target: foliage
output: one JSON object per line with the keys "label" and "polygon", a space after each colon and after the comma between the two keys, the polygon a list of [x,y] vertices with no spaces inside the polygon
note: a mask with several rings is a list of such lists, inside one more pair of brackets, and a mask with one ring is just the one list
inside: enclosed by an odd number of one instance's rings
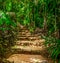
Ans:
{"label": "foliage", "polygon": [[52,55],[50,56],[54,59],[57,59],[60,54],[60,39],[56,39],[56,38],[49,36],[51,37],[45,37],[46,40],[45,45],[46,45],[48,49],[50,54]]}
{"label": "foliage", "polygon": [[14,46],[14,40],[15,34],[14,36],[15,31],[14,28],[15,30],[16,24],[12,21],[11,21],[7,15],[4,13],[6,12],[0,11],[0,58],[4,58],[6,55],[9,50],[10,52],[10,48],[13,44]]}
{"label": "foliage", "polygon": [[[48,32],[45,32],[47,34],[45,35],[49,37],[47,39],[46,37],[46,43],[49,44],[54,44],[51,46],[49,47],[50,52],[51,51],[52,55],[51,55],[55,60],[57,57],[60,53],[59,54],[60,50],[59,52],[60,45],[59,47],[60,43],[59,44],[60,38],[59,40],[60,37],[60,0],[0,0],[0,10],[2,10],[6,13],[7,12],[15,12],[16,15],[15,20],[14,20],[10,18],[7,18],[9,17],[4,14],[2,15],[4,15],[3,18],[0,18],[0,31],[1,29],[4,33],[4,30],[7,30],[5,29],[13,31],[11,30],[13,30],[11,26],[12,25],[15,29],[15,25],[11,23],[14,23],[14,21],[17,21],[15,23],[17,23],[18,22],[26,26],[30,29],[30,32],[33,32],[37,26],[38,27],[44,29],[44,32],[45,30]],[[56,37],[57,36],[50,37],[51,36],[56,32],[58,31],[59,35],[59,37],[57,37],[59,39],[56,39]],[[59,46],[58,48],[56,47]],[[3,24],[4,26],[2,26]],[[5,22],[5,25],[4,24]],[[55,48],[52,48],[53,47]],[[50,48],[51,47],[51,49]]]}
{"label": "foliage", "polygon": [[[59,32],[56,34],[55,34],[56,36],[54,38],[54,33],[58,32],[56,31],[59,30],[60,30],[60,28],[58,27],[60,27],[58,23],[59,23],[59,19],[57,18],[59,18],[59,14],[58,13],[60,13],[59,11],[57,13],[57,9],[58,11],[59,9],[59,5],[57,0],[54,1],[50,0],[47,6],[48,6],[47,11],[45,12],[49,13],[45,16],[47,16],[47,25],[46,23],[47,27],[47,31],[48,29],[47,33],[47,37],[45,37],[46,42],[45,43],[46,47],[47,47],[50,54],[52,58],[56,60],[57,58],[59,61],[57,62],[59,63],[60,62],[60,58],[59,60],[60,57],[60,40],[58,36],[57,38],[58,33],[60,34],[60,32]],[[58,25],[57,26],[57,24],[58,24]],[[59,57],[59,58],[58,58],[58,57]]]}

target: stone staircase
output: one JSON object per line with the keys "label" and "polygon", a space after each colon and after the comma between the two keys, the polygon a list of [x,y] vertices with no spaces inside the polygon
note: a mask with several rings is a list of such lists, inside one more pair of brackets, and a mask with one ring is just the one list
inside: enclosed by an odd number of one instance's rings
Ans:
{"label": "stone staircase", "polygon": [[49,62],[52,60],[48,58],[48,54],[46,49],[44,45],[45,40],[41,38],[41,36],[40,35],[36,33],[37,34],[31,34],[27,28],[23,26],[22,27],[21,26],[18,34],[17,37],[16,45],[12,47],[13,55],[10,56],[7,60],[11,61],[9,62],[18,63],[52,63],[54,62]]}
{"label": "stone staircase", "polygon": [[30,53],[36,53],[40,54],[43,50],[45,50],[44,44],[42,44],[46,41],[40,37],[42,36],[40,36],[36,34],[31,34],[27,28],[25,27],[22,28],[20,28],[20,30],[17,36],[17,38],[16,45],[13,47],[11,48],[15,51],[17,52],[15,53],[25,53],[23,52]]}

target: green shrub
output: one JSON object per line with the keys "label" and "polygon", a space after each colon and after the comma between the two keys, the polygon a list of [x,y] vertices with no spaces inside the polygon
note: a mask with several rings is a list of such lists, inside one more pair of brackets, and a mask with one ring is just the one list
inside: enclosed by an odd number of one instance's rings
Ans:
{"label": "green shrub", "polygon": [[9,16],[7,16],[5,12],[1,11],[0,12],[0,57],[3,58],[5,57],[7,53],[10,49],[13,44],[14,46],[14,40],[16,33],[15,34],[16,29],[15,31],[16,25],[16,23],[10,20]]}
{"label": "green shrub", "polygon": [[49,52],[51,57],[55,60],[58,59],[60,61],[59,57],[60,59],[59,55],[60,57],[60,39],[55,38],[51,36],[49,37],[45,37],[46,41],[45,44]]}

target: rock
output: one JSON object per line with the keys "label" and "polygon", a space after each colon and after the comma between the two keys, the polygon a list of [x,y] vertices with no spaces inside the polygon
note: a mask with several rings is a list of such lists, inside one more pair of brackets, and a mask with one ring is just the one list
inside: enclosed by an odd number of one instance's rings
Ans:
{"label": "rock", "polygon": [[31,62],[32,63],[48,63],[47,60],[42,60],[34,58],[30,58]]}
{"label": "rock", "polygon": [[46,60],[42,60],[41,63],[48,63],[48,61]]}

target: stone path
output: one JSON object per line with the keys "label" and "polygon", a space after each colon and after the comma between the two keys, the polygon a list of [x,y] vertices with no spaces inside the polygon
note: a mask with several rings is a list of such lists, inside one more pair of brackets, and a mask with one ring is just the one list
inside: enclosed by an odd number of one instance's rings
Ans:
{"label": "stone path", "polygon": [[21,26],[19,31],[19,35],[18,33],[17,38],[16,45],[12,47],[12,49],[14,53],[14,54],[10,56],[7,60],[11,61],[9,62],[18,63],[53,63],[53,62],[49,57],[48,59],[48,54],[46,49],[44,45],[45,40],[41,38],[40,34],[39,36],[40,32],[39,34],[35,33],[37,34],[31,34],[27,28],[23,26]]}
{"label": "stone path", "polygon": [[53,63],[53,61],[52,60],[41,55],[37,55],[25,54],[14,54],[12,55],[7,59],[11,61],[9,62],[20,63]]}

